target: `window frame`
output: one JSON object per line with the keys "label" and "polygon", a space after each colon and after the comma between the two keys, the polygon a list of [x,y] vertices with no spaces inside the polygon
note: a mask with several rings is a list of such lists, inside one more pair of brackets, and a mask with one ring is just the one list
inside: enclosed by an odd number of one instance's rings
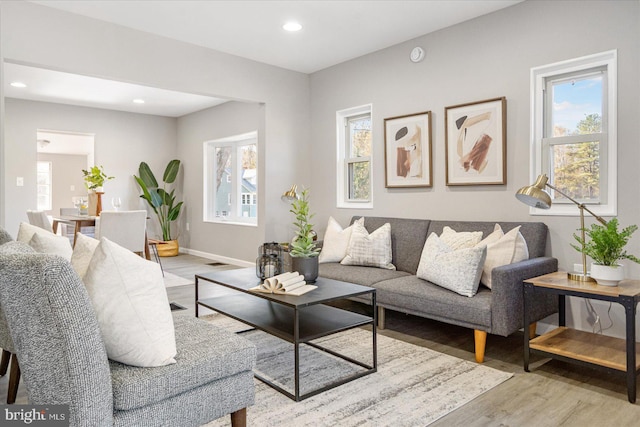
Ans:
{"label": "window frame", "polygon": [[37,160],[36,183],[36,197],[38,198],[39,194],[37,190],[41,185],[38,182],[39,175],[42,173],[37,169],[40,164],[48,164],[48,169],[47,173],[48,175],[48,184],[45,185],[48,187],[47,197],[48,201],[46,207],[41,206],[37,198],[37,209],[40,211],[52,211],[52,202],[53,180],[52,161]]}
{"label": "window frame", "polygon": [[[259,212],[256,203],[256,217],[242,217],[242,198],[244,194],[241,184],[242,159],[240,155],[241,147],[253,144],[256,146],[256,157],[258,152],[258,131],[253,131],[237,135],[203,142],[203,222],[210,223],[231,224],[257,227]],[[216,148],[232,147],[231,164],[231,173],[226,177],[235,176],[231,179],[226,180],[231,183],[231,190],[228,195],[232,211],[225,215],[215,216],[217,192],[215,188],[215,178],[217,170]],[[256,198],[259,188],[258,176],[256,173]],[[256,158],[256,167],[258,163]]]}
{"label": "window frame", "polygon": [[[590,202],[585,203],[595,214],[603,216],[617,216],[617,49],[595,54],[537,67],[531,68],[531,123],[530,146],[531,151],[530,182],[534,182],[537,176],[545,172],[550,178],[550,183],[554,184],[549,151],[551,146],[563,143],[574,143],[579,140],[585,142],[599,140],[600,178],[600,203]],[[551,122],[551,113],[547,107],[547,84],[555,77],[559,80],[564,77],[584,76],[599,69],[606,70],[606,78],[603,78],[603,95],[602,133],[595,134],[549,138],[546,131]],[[553,203],[550,209],[530,208],[530,215],[569,216],[579,216],[579,211],[573,203],[567,200],[558,200]],[[589,137],[597,134],[597,139]]]}
{"label": "window frame", "polygon": [[[366,209],[373,209],[373,179],[374,175],[373,161],[374,157],[373,152],[373,111],[372,104],[366,104],[361,106],[340,110],[336,112],[336,126],[337,134],[336,138],[337,144],[336,172],[337,197],[336,204],[337,208]],[[351,157],[351,143],[346,139],[350,136],[347,131],[349,120],[368,115],[372,124],[372,143],[369,156]],[[350,165],[369,162],[369,200],[360,200],[350,199],[351,189]]]}

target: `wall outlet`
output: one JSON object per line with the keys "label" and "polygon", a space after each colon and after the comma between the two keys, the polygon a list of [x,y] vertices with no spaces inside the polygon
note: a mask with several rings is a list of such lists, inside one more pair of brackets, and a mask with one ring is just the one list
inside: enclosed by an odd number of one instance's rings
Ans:
{"label": "wall outlet", "polygon": [[70,185],[70,191],[73,191],[71,192],[75,191],[75,185]]}
{"label": "wall outlet", "polygon": [[187,221],[186,226],[186,231],[190,231],[190,225]]}
{"label": "wall outlet", "polygon": [[16,186],[20,187],[24,186],[24,178],[22,177],[17,177],[16,180]]}

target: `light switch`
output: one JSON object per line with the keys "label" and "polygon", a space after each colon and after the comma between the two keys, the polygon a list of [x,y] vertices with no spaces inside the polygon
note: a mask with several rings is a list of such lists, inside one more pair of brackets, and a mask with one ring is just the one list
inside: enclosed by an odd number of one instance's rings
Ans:
{"label": "light switch", "polygon": [[16,181],[16,185],[20,187],[24,186],[24,178],[22,177],[17,177]]}
{"label": "light switch", "polygon": [[70,185],[70,191],[73,191],[71,192],[75,191],[75,185]]}

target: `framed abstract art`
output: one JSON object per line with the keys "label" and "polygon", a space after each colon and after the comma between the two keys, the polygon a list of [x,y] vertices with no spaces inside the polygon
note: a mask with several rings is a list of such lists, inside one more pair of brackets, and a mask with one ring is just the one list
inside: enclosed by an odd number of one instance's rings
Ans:
{"label": "framed abstract art", "polygon": [[445,131],[446,185],[450,186],[461,185],[501,185],[506,184],[506,98],[502,97],[477,102],[445,107]]}
{"label": "framed abstract art", "polygon": [[432,187],[432,155],[431,132],[431,111],[414,114],[388,118],[384,119],[385,137],[385,187],[389,188],[408,187]]}

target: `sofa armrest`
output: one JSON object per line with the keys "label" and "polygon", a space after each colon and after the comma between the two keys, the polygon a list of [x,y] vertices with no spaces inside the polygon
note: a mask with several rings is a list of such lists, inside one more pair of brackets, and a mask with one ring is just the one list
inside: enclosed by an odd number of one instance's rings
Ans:
{"label": "sofa armrest", "polygon": [[[492,300],[491,304],[492,316],[492,328],[491,333],[507,336],[523,327],[523,281],[527,279],[557,271],[558,267],[558,262],[556,258],[546,257],[540,257],[495,268],[492,272]],[[536,321],[556,312],[558,308],[557,299],[551,295],[542,295],[531,303],[530,314],[532,320]]]}

